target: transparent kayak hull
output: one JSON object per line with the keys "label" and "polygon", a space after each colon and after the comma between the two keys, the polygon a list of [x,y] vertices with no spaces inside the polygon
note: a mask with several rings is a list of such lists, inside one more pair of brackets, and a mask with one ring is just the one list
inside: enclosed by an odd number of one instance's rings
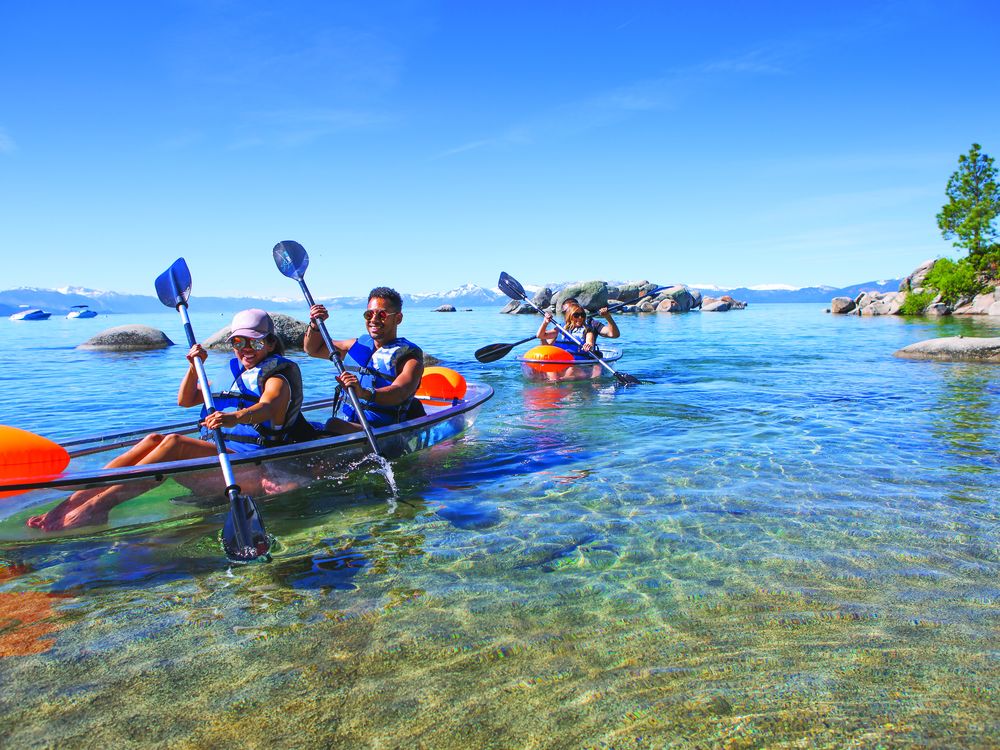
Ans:
{"label": "transparent kayak hull", "polygon": [[[172,432],[197,436],[197,425],[190,422],[71,441],[62,444],[71,454],[69,469],[53,479],[0,479],[0,492],[28,490],[22,494],[0,498],[0,543],[48,538],[61,532],[46,533],[26,527],[23,520],[75,491],[133,482],[147,485],[142,492],[175,494],[162,504],[160,517],[149,519],[146,510],[143,519],[156,521],[200,508],[225,507],[224,484],[217,456],[116,469],[100,468],[147,434]],[[296,488],[341,475],[372,452],[363,431],[229,456],[239,485],[259,501],[292,487]],[[484,384],[470,382],[464,399],[443,401],[421,398],[426,415],[409,421],[373,430],[381,454],[390,461],[455,437],[473,424],[480,406],[493,396],[493,388]],[[136,520],[127,507],[142,500],[138,497],[113,509],[108,527],[135,525]],[[302,412],[313,422],[325,422],[333,402],[326,400],[305,405]]]}
{"label": "transparent kayak hull", "polygon": [[[566,382],[597,379],[603,376],[611,374],[608,370],[592,358],[585,356],[574,356],[567,352],[565,360],[533,360],[522,357],[517,358],[524,377],[533,382]],[[622,351],[614,348],[602,348],[603,361],[612,365],[622,357]]]}

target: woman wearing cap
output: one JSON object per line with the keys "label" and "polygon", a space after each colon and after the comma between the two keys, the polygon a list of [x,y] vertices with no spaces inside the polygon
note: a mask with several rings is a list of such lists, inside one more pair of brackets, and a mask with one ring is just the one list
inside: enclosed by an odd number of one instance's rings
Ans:
{"label": "woman wearing cap", "polygon": [[[301,376],[297,365],[283,357],[283,344],[274,334],[273,321],[264,310],[251,309],[240,312],[233,319],[229,341],[235,352],[229,366],[233,384],[215,398],[218,411],[203,416],[203,432],[200,439],[178,434],[150,434],[104,468],[112,468],[190,459],[216,455],[216,445],[208,430],[222,429],[230,452],[244,452],[290,441],[289,430],[300,425],[302,396]],[[26,525],[47,531],[107,522],[108,512],[117,505],[143,493],[156,484],[156,480],[141,480],[125,484],[76,492],[47,513],[29,518]],[[178,404],[183,407],[203,405],[194,363],[196,357],[204,361],[208,354],[200,344],[195,344],[186,355],[190,365],[181,382],[178,394]],[[250,476],[239,478],[244,487],[260,474],[253,470]],[[257,485],[266,495],[279,490],[273,485]],[[177,481],[192,482],[181,475]]]}

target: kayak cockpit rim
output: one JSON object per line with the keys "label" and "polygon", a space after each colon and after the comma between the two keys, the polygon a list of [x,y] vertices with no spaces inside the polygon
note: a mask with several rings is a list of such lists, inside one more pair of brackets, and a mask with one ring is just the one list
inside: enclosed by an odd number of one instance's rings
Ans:
{"label": "kayak cockpit rim", "polygon": [[[25,481],[14,478],[0,481],[0,492],[51,489],[66,487],[86,488],[151,477],[160,481],[168,476],[198,471],[215,466],[218,459],[213,456],[192,459],[108,469],[67,472],[55,477]],[[475,410],[495,395],[492,387],[482,383],[469,383],[465,398],[444,400],[419,396],[419,401],[435,409],[417,418],[375,429],[374,433],[382,439],[413,432]],[[260,465],[271,460],[350,449],[366,443],[367,438],[364,431],[342,435],[325,436],[315,440],[278,446],[245,453],[233,453],[228,456],[233,465]],[[106,452],[133,445],[146,435],[152,433],[179,432],[192,435],[198,431],[197,423],[188,421],[145,429],[73,440],[62,443],[63,447],[86,446],[70,452],[70,458]],[[333,399],[325,399],[304,404],[302,412],[331,408]]]}

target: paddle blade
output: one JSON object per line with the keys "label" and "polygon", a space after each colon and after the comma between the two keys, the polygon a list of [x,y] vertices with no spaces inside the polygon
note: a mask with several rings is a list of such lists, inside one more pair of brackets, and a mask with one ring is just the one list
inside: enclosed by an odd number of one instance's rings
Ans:
{"label": "paddle blade", "polygon": [[488,363],[496,361],[504,357],[512,351],[514,344],[509,344],[498,343],[485,346],[475,352],[475,358],[482,363]]}
{"label": "paddle blade", "polygon": [[628,386],[641,384],[642,381],[629,374],[621,372],[616,372],[615,375],[617,382],[622,385]]}
{"label": "paddle blade", "polygon": [[510,298],[518,300],[524,300],[527,298],[523,287],[518,281],[505,272],[501,272],[498,284],[499,289]]}
{"label": "paddle blade", "polygon": [[184,258],[178,258],[173,265],[169,268],[155,280],[155,286],[158,298],[164,305],[175,309],[182,305],[186,304],[191,290],[191,275]]}
{"label": "paddle blade", "polygon": [[[259,561],[265,562],[270,561],[271,540],[264,527],[263,522],[255,503],[249,496],[240,494],[238,504],[240,510],[232,510],[227,514],[221,534],[222,547],[227,557],[231,562],[244,563]],[[242,514],[249,536],[249,543],[246,545],[240,544],[236,526],[240,519],[233,517],[238,512]]]}
{"label": "paddle blade", "polygon": [[308,254],[302,245],[296,241],[286,240],[278,243],[273,249],[274,260],[279,271],[287,277],[297,280],[302,280],[309,263]]}

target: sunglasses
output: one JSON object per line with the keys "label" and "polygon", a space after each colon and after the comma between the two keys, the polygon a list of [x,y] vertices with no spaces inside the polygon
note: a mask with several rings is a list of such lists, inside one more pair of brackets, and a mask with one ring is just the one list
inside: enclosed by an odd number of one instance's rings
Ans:
{"label": "sunglasses", "polygon": [[578,311],[571,313],[571,318],[585,318],[586,314],[582,312]]}
{"label": "sunglasses", "polygon": [[231,346],[236,350],[241,350],[249,347],[256,351],[260,351],[264,349],[266,344],[263,338],[258,339],[241,336],[235,336],[230,339]]}
{"label": "sunglasses", "polygon": [[369,322],[374,319],[379,323],[383,323],[389,315],[394,315],[398,313],[381,309],[375,310],[370,309],[363,312],[364,321]]}

